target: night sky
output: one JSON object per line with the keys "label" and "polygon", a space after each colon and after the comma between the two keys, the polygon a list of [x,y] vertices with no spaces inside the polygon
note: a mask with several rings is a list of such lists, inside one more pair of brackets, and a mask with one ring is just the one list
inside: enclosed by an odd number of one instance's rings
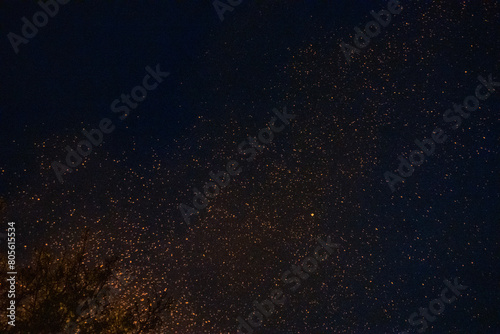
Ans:
{"label": "night sky", "polygon": [[[177,302],[161,333],[237,333],[239,315],[245,319],[254,311],[253,301],[268,299],[273,288],[282,288],[287,299],[254,333],[417,333],[407,319],[440,295],[445,279],[469,287],[432,322],[425,333],[500,333],[500,148],[500,1],[494,0],[401,1],[403,10],[348,62],[340,44],[354,45],[355,29],[374,19],[369,12],[387,9],[389,1],[336,0],[332,1],[242,1],[220,19],[211,1],[72,1],[60,6],[59,12],[15,53],[7,35],[11,32],[21,36],[22,16],[30,19],[40,8],[36,2],[7,0],[0,2],[0,145],[0,198],[8,207],[0,232],[7,230],[7,220],[16,222],[19,265],[44,244],[56,252],[72,247],[86,228],[91,232],[91,257],[97,261],[114,254],[122,256],[121,266],[139,278],[135,291],[166,290]],[[54,161],[65,163],[67,146],[73,148],[106,117],[116,128],[59,183],[52,166]],[[209,173],[223,171],[233,159],[242,169],[187,225],[178,205],[193,206],[193,188],[201,189],[210,179]],[[399,156],[407,159],[413,150],[420,150],[414,141],[430,138],[436,126],[445,132],[447,141],[435,144],[435,151],[392,191],[384,175],[387,171],[398,175]],[[339,246],[295,292],[281,281],[283,273],[313,254],[320,237]],[[170,73],[122,120],[109,106],[123,94],[129,94],[158,63],[161,71]],[[442,116],[477,90],[479,75],[487,80],[490,74],[498,87],[456,128]],[[276,115],[273,109],[295,115],[268,144],[260,144],[253,159],[237,150],[240,143],[258,135]]]}

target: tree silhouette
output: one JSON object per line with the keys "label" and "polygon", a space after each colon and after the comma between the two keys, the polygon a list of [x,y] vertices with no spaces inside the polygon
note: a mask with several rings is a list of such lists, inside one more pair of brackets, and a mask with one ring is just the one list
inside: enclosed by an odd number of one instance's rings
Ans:
{"label": "tree silhouette", "polygon": [[[0,332],[31,333],[36,334],[63,333],[146,333],[156,330],[162,325],[164,316],[174,303],[173,299],[162,293],[149,293],[139,290],[136,280],[119,269],[119,257],[111,257],[96,265],[91,265],[87,255],[88,232],[84,232],[80,241],[73,251],[63,252],[62,256],[58,257],[45,247],[33,253],[29,266],[18,269],[16,289],[16,318],[15,327],[8,325],[6,316],[0,318]],[[0,257],[0,268],[7,268],[7,257],[3,253]],[[1,294],[6,297],[7,285],[3,279],[0,286]],[[0,308],[6,310],[9,300],[1,297]]]}

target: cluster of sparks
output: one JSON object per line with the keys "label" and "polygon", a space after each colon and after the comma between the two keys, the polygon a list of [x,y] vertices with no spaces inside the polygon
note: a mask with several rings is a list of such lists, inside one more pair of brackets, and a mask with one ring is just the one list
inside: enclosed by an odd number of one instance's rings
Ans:
{"label": "cluster of sparks", "polygon": [[[176,300],[175,307],[166,315],[165,332],[186,333],[233,333],[237,325],[236,316],[251,313],[253,300],[264,299],[271,288],[278,285],[282,269],[302,259],[319,236],[332,235],[333,239],[343,241],[342,257],[323,267],[321,273],[263,326],[285,333],[302,333],[307,327],[313,332],[367,332],[373,328],[372,320],[388,322],[406,311],[401,300],[382,306],[376,292],[386,290],[403,295],[408,278],[403,275],[386,280],[380,279],[386,269],[401,264],[383,253],[390,241],[389,230],[399,235],[403,257],[425,262],[429,255],[408,245],[418,240],[419,234],[402,226],[383,225],[384,211],[411,212],[411,207],[396,209],[391,201],[400,200],[410,191],[419,196],[419,179],[407,184],[395,195],[389,195],[382,172],[394,165],[397,155],[412,149],[413,138],[440,123],[436,116],[444,106],[435,97],[467,90],[465,82],[472,71],[461,58],[449,65],[463,75],[454,82],[431,83],[438,74],[434,72],[446,51],[438,45],[449,45],[457,31],[465,32],[461,20],[470,14],[464,0],[461,11],[450,12],[444,4],[421,5],[407,3],[404,10],[366,50],[348,65],[338,47],[339,39],[352,37],[353,29],[349,26],[293,51],[292,60],[277,71],[289,78],[289,85],[265,83],[264,88],[280,94],[281,99],[267,109],[285,106],[297,117],[254,161],[243,166],[243,171],[187,226],[183,221],[177,205],[191,201],[192,189],[206,182],[210,171],[222,170],[225,162],[238,157],[237,144],[265,125],[268,118],[256,119],[250,116],[242,123],[238,112],[230,113],[230,119],[220,122],[202,116],[189,133],[166,147],[139,148],[130,137],[130,150],[119,153],[108,150],[114,139],[97,148],[62,184],[57,184],[49,163],[61,153],[61,143],[79,141],[79,136],[60,134],[36,144],[34,149],[42,163],[40,173],[24,182],[13,181],[16,191],[9,206],[25,224],[22,232],[26,240],[33,240],[29,248],[48,244],[56,252],[71,246],[85,228],[90,230],[89,253],[97,262],[111,255],[120,255],[123,270],[132,271],[138,279],[134,290],[144,292],[151,288],[165,290]],[[463,142],[436,153],[435,162],[453,155],[469,160]],[[226,41],[224,53],[237,52],[238,43]],[[469,40],[471,49],[483,47],[484,40]],[[214,63],[219,51],[211,50],[205,56]],[[228,101],[225,110],[241,108],[236,101]],[[486,27],[495,16],[485,14],[483,21]],[[224,91],[224,80],[212,89]],[[491,130],[486,124],[481,132],[487,137]],[[488,3],[490,8],[498,13],[498,4]],[[399,144],[387,141],[399,135]],[[368,316],[360,318],[362,310],[368,310]]]}

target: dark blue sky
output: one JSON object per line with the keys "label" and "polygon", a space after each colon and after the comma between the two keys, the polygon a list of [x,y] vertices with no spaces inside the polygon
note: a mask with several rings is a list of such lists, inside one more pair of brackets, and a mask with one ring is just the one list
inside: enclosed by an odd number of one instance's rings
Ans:
{"label": "dark blue sky", "polygon": [[[351,333],[385,333],[407,329],[406,318],[442,290],[442,280],[461,276],[472,292],[437,321],[435,333],[500,333],[498,302],[500,213],[499,126],[500,95],[494,94],[462,125],[399,189],[391,194],[382,174],[397,167],[397,156],[415,149],[413,140],[427,138],[436,126],[443,126],[442,113],[476,89],[478,75],[500,77],[500,8],[497,0],[439,3],[428,1],[411,2],[354,61],[347,65],[338,44],[343,41],[352,43],[353,28],[371,20],[370,11],[385,8],[387,1],[244,1],[220,21],[210,1],[70,1],[15,55],[6,34],[20,34],[23,15],[29,18],[40,9],[36,2],[7,1],[0,3],[0,196],[8,203],[8,218],[22,224],[19,241],[27,249],[56,240],[62,245],[71,244],[85,226],[99,235],[116,236],[128,242],[103,241],[105,246],[130,256],[149,278],[172,276],[173,284],[186,282],[179,295],[196,295],[201,321],[181,329],[201,330],[204,319],[211,319],[215,330],[231,330],[237,313],[248,314],[253,296],[266,293],[272,281],[297,254],[304,254],[317,233],[337,235],[344,240],[347,254],[334,266],[344,268],[342,282],[329,281],[333,266],[313,282],[306,304],[296,301],[261,333],[288,333],[285,329],[310,333],[339,328]],[[237,154],[237,145],[267,124],[272,108],[285,106],[298,118],[254,164],[249,164],[228,195],[219,197],[210,211],[200,215],[193,227],[185,227],[176,206],[192,200],[191,188],[207,182],[209,170],[217,170]],[[90,156],[84,167],[66,175],[64,184],[58,183],[49,163],[64,160],[66,144],[73,147],[83,138],[82,129],[96,128],[100,120],[109,117],[117,127]],[[124,122],[109,110],[111,102],[143,81],[146,66],[157,66],[171,73]],[[171,251],[187,264],[184,268],[163,255]],[[236,291],[248,266],[255,274]],[[207,263],[200,256],[212,250],[213,262]],[[220,258],[239,267],[228,270]],[[329,306],[341,307],[340,313],[330,314]],[[200,287],[197,274],[208,282]],[[165,241],[174,233],[177,241]],[[142,249],[144,239],[150,246]]]}

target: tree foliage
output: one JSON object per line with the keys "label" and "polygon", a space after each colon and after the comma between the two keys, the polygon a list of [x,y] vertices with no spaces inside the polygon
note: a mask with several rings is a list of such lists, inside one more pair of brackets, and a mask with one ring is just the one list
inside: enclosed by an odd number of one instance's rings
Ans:
{"label": "tree foliage", "polygon": [[[18,269],[16,289],[16,318],[15,327],[7,325],[6,316],[0,318],[0,332],[48,334],[49,333],[148,333],[158,329],[162,325],[164,317],[173,305],[173,300],[163,293],[141,291],[136,279],[120,270],[118,257],[107,258],[102,263],[92,264],[87,255],[87,233],[85,233],[78,245],[71,251],[65,252],[59,257],[46,248],[34,252],[29,265]],[[3,253],[0,258],[0,268],[7,268],[7,258]],[[1,298],[0,306],[3,311],[7,308],[8,298]],[[5,278],[0,284],[2,296],[6,296]]]}

